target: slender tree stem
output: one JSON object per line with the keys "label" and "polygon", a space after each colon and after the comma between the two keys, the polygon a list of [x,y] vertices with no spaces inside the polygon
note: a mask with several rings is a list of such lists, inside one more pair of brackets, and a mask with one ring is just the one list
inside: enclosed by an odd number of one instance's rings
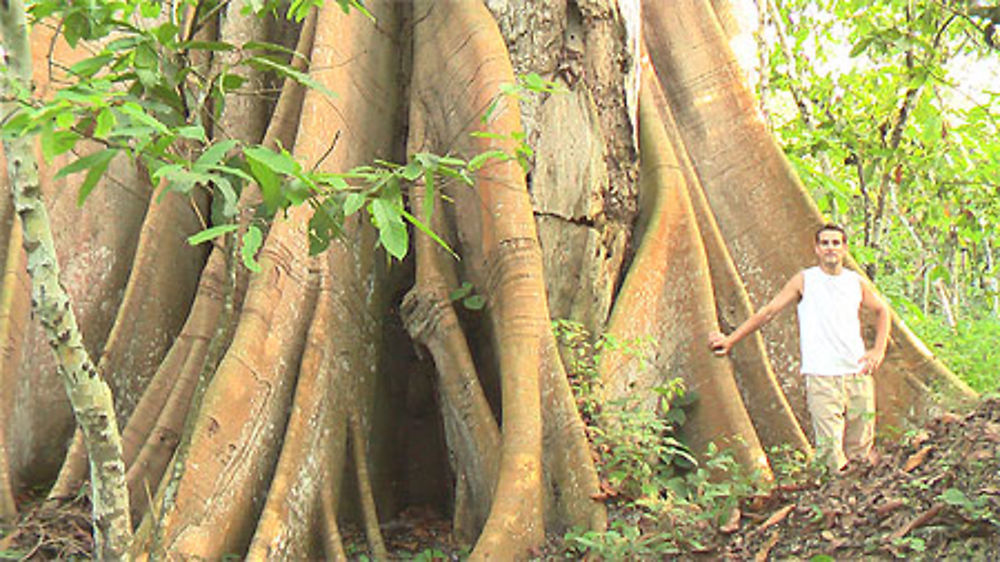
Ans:
{"label": "slender tree stem", "polygon": [[[8,164],[8,172],[15,209],[21,220],[24,246],[27,257],[27,269],[32,284],[32,308],[42,327],[56,356],[58,366],[77,421],[83,431],[89,454],[91,473],[95,555],[98,560],[127,560],[131,537],[131,528],[121,438],[114,410],[111,390],[95,367],[85,347],[68,294],[59,279],[60,275],[49,218],[44,204],[32,136],[4,139],[3,145]],[[5,99],[16,99],[19,92],[28,88],[31,80],[31,53],[23,1],[18,0],[0,2],[5,60],[0,89]],[[3,115],[10,115],[19,109],[17,102],[8,102],[3,104]]]}

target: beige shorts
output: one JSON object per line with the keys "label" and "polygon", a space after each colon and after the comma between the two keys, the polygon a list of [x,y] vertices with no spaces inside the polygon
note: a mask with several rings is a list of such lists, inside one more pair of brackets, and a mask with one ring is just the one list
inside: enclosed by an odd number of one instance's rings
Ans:
{"label": "beige shorts", "polygon": [[839,470],[847,464],[848,460],[868,458],[873,445],[875,430],[875,399],[873,378],[867,374],[824,376],[806,374],[807,403],[812,422],[817,454],[831,470]]}

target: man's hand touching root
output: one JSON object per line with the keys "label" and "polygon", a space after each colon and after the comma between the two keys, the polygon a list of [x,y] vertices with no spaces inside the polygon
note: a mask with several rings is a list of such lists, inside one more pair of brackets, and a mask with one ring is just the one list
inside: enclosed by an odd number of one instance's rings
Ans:
{"label": "man's hand touching root", "polygon": [[718,356],[724,356],[728,354],[732,346],[732,343],[726,335],[720,332],[713,332],[708,335],[708,343],[711,350]]}

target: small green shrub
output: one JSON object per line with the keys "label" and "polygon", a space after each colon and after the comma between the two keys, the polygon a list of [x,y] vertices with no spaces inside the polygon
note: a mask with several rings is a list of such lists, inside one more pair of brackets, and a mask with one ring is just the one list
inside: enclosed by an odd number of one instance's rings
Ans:
{"label": "small green shrub", "polygon": [[685,408],[695,402],[695,395],[685,390],[682,380],[677,377],[654,389],[652,397],[629,397],[621,400],[603,401],[598,367],[602,351],[613,349],[632,355],[642,361],[648,354],[648,343],[642,340],[623,342],[604,337],[593,338],[579,324],[559,320],[554,325],[568,375],[595,451],[610,513],[609,528],[604,532],[571,530],[564,537],[565,554],[572,557],[593,556],[607,560],[632,559],[661,559],[685,553],[706,550],[718,527],[730,518],[741,500],[757,490],[757,475],[747,475],[730,454],[711,446],[700,462],[677,436],[687,418]]}

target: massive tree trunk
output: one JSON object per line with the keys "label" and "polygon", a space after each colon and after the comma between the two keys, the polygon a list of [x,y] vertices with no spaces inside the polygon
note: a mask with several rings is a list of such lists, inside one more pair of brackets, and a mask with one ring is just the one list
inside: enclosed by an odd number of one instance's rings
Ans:
{"label": "massive tree trunk", "polygon": [[[375,248],[373,227],[354,219],[326,253],[310,258],[305,232],[308,210],[296,208],[273,224],[260,257],[261,271],[232,284],[221,247],[210,254],[184,246],[183,235],[199,228],[187,201],[149,203],[149,194],[125,164],[78,210],[72,185],[56,186],[50,168],[42,172],[55,222],[68,226],[55,241],[87,344],[113,388],[122,414],[132,510],[139,527],[136,555],[218,558],[233,552],[256,558],[343,557],[340,524],[362,521],[374,553],[382,552],[378,525],[417,505],[452,517],[456,536],[474,546],[474,558],[522,557],[552,529],[604,526],[597,474],[548,321],[565,317],[623,338],[650,337],[655,345],[646,361],[608,353],[601,366],[606,398],[652,398],[654,388],[678,376],[700,395],[685,435],[698,452],[712,442],[732,449],[740,461],[768,474],[767,448],[781,443],[808,450],[793,317],[785,317],[739,348],[731,360],[711,357],[704,342],[708,330],[736,325],[798,269],[812,263],[811,234],[822,219],[766,131],[709,0],[643,3],[607,0],[366,2],[377,22],[328,2],[297,31],[313,77],[338,94],[334,98],[287,83],[277,104],[228,104],[226,134],[288,146],[305,165],[338,172],[379,158],[398,162],[419,151],[470,158],[487,150],[517,151],[521,130],[535,151],[525,170],[514,160],[493,160],[476,173],[473,186],[437,181],[432,206],[423,205],[426,185],[411,185],[409,206],[457,250],[459,261],[418,232],[410,258],[390,264]],[[0,206],[4,271],[0,315],[0,517],[16,514],[15,498],[55,478],[73,426],[28,312],[19,229],[6,203]],[[938,390],[956,398],[971,394],[897,320],[887,360],[878,376],[880,424],[898,428],[928,412]],[[554,81],[566,91],[502,96],[500,86],[529,72]],[[274,40],[270,26],[237,25],[235,13],[220,25],[223,35]],[[448,295],[466,282],[486,301],[484,310],[468,310]],[[74,490],[82,476],[71,451],[54,497]],[[51,40],[38,30],[34,51],[44,58]],[[203,370],[209,375],[203,395],[196,391]],[[76,56],[57,41],[56,57]]]}

